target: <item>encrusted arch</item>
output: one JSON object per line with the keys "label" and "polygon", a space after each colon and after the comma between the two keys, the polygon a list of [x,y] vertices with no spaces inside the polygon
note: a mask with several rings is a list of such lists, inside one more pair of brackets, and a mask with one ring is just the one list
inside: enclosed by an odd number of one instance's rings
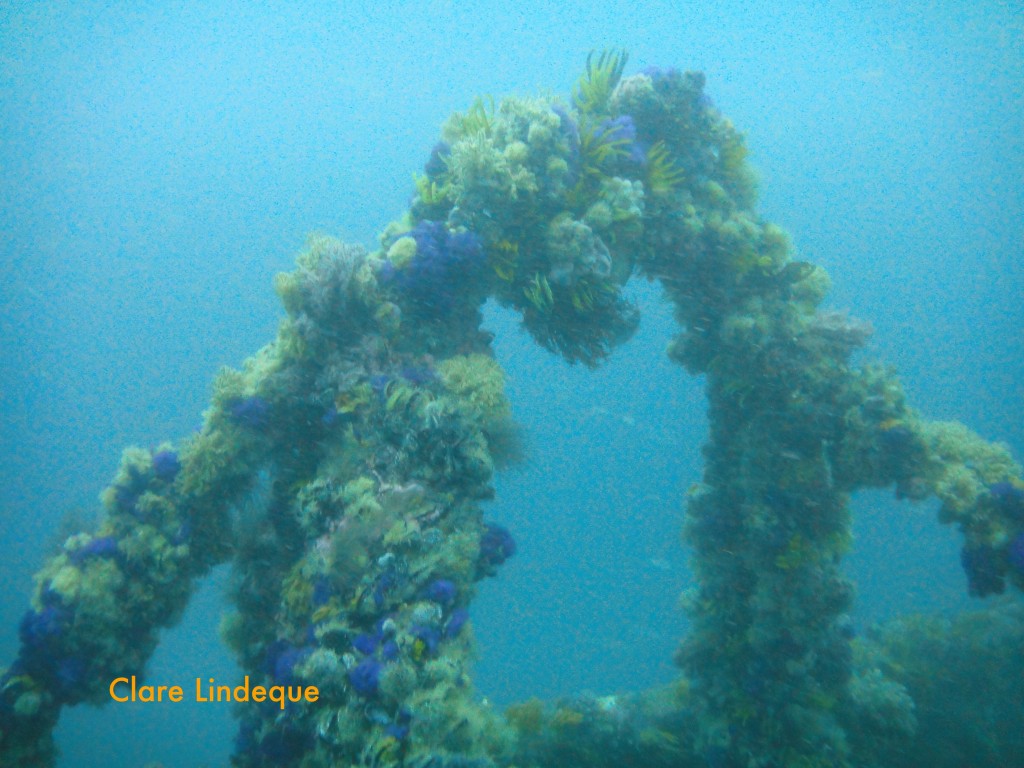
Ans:
{"label": "encrusted arch", "polygon": [[[106,514],[98,530],[73,536],[43,568],[21,628],[21,652],[1,681],[0,752],[5,765],[47,765],[55,760],[49,734],[63,705],[106,701],[111,679],[141,673],[162,629],[179,616],[198,577],[230,557],[245,574],[225,636],[252,680],[267,685],[318,684],[322,698],[280,712],[249,704],[242,717],[234,762],[240,766],[404,765],[414,768],[539,764],[818,766],[872,765],[913,738],[912,698],[868,647],[855,662],[848,616],[853,590],[838,568],[851,536],[847,497],[859,487],[894,486],[901,497],[941,499],[941,517],[964,532],[963,563],[971,593],[985,595],[1024,585],[1024,485],[1009,453],[957,424],[929,423],[909,408],[892,370],[850,362],[870,336],[865,323],[818,307],[830,287],[824,269],[794,259],[784,232],[759,217],[742,137],[706,97],[702,74],[652,68],[624,78],[626,55],[610,51],[590,59],[572,99],[481,100],[447,122],[406,215],[386,228],[374,253],[327,237],[313,237],[292,271],[275,282],[286,313],[276,338],[236,370],[221,372],[200,433],[156,450],[129,449],[103,499]],[[688,603],[693,628],[679,647],[679,685],[627,699],[594,699],[549,710],[528,702],[502,718],[475,700],[465,666],[473,643],[466,623],[476,584],[516,552],[512,533],[482,516],[481,504],[514,425],[479,309],[489,296],[518,313],[535,341],[571,361],[595,366],[634,330],[638,314],[621,289],[636,274],[661,283],[680,323],[669,357],[706,381],[710,429],[703,482],[688,502],[686,527],[697,583]],[[269,476],[263,517],[247,536],[232,529],[231,512],[263,473]],[[623,721],[623,708],[644,716]]]}

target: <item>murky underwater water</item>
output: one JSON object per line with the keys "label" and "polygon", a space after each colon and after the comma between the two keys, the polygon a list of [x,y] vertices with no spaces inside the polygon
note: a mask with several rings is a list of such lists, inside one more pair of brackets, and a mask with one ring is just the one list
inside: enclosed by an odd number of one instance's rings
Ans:
{"label": "murky underwater water", "polygon": [[[67,515],[90,525],[125,445],[153,448],[196,432],[218,368],[239,363],[274,336],[282,311],[271,284],[274,273],[290,269],[310,230],[372,245],[383,227],[406,209],[446,116],[468,108],[477,94],[570,94],[589,50],[611,45],[630,49],[627,77],[652,66],[703,70],[713,103],[743,131],[760,179],[760,212],[790,232],[795,259],[823,265],[835,285],[827,303],[873,323],[874,339],[853,360],[896,363],[911,405],[929,419],[956,419],[1020,457],[1021,289],[1020,142],[1021,29],[1002,6],[797,11],[666,7],[581,9],[569,26],[541,7],[459,9],[428,5],[348,14],[298,8],[276,15],[227,5],[201,9],[13,8],[0,27],[6,65],[2,162],[13,182],[2,192],[5,241],[3,408],[4,601],[0,601],[4,663],[16,658],[34,574],[70,534],[60,524]],[[494,499],[481,502],[482,514],[513,532],[517,553],[479,585],[470,610],[478,658],[471,667],[475,688],[499,709],[535,696],[548,702],[592,693],[563,707],[562,728],[594,702],[594,722],[631,723],[662,749],[661,723],[638,704],[632,721],[603,697],[670,685],[680,677],[673,653],[692,627],[678,601],[694,585],[691,550],[680,541],[687,503],[702,480],[708,434],[704,376],[692,377],[664,355],[677,324],[660,287],[634,279],[625,294],[642,312],[638,331],[594,371],[539,348],[513,312],[488,303],[484,316],[519,431],[523,459],[496,474]],[[852,499],[853,542],[842,567],[858,589],[850,620],[859,638],[877,621],[917,612],[953,617],[996,602],[968,598],[957,530],[938,524],[935,502],[895,502],[890,491],[869,490]],[[226,764],[237,728],[229,708],[184,703],[158,711],[144,705],[68,708],[57,730],[62,765]],[[1017,594],[1011,586],[1010,606],[948,629],[923,623],[905,629],[940,669],[931,687],[914,689],[921,727],[942,723],[942,706],[967,712],[988,695],[1019,715],[1022,695],[1013,673]],[[206,580],[177,625],[164,634],[147,673],[152,680],[235,679],[240,669],[217,633],[232,578],[222,567]],[[994,765],[1013,750],[1013,716],[946,723],[968,735],[941,745],[948,759]],[[914,756],[888,755],[891,765],[913,765]],[[397,710],[376,726],[400,725]]]}

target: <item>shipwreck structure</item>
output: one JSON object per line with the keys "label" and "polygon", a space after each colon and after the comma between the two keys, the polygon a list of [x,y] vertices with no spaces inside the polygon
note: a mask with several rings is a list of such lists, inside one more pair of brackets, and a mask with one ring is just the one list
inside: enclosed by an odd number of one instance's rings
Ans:
{"label": "shipwreck structure", "polygon": [[[749,768],[944,765],[956,741],[993,766],[1020,746],[1022,613],[1015,602],[955,623],[907,619],[870,638],[854,639],[848,614],[854,592],[838,566],[851,541],[848,497],[859,488],[888,486],[907,498],[939,497],[942,521],[960,527],[968,589],[980,597],[1024,586],[1024,483],[1009,453],[958,424],[929,422],[908,407],[894,371],[850,362],[871,329],[849,316],[818,309],[830,285],[824,269],[792,258],[785,232],[758,216],[742,137],[706,97],[702,74],[659,68],[625,76],[626,55],[609,52],[591,57],[571,99],[479,100],[446,123],[405,216],[385,228],[376,252],[317,236],[275,285],[287,313],[276,338],[240,367],[219,374],[201,432],[156,450],[128,449],[102,501],[106,512],[98,529],[72,536],[43,568],[20,628],[21,652],[0,679],[0,764],[43,767],[56,761],[50,734],[64,705],[107,702],[113,678],[141,676],[162,629],[179,618],[199,578],[231,558],[239,576],[224,636],[254,685],[317,685],[319,700],[242,707],[233,763],[238,766],[466,768],[500,766],[620,765]],[[633,331],[638,310],[622,298],[623,284],[638,275],[662,284],[680,326],[669,356],[692,374],[705,376],[710,430],[703,483],[687,501],[685,530],[697,582],[686,602],[693,626],[678,650],[679,681],[666,689],[623,697],[517,705],[503,715],[480,704],[467,673],[474,587],[515,552],[514,534],[481,513],[515,427],[479,309],[489,297],[518,312],[536,342],[571,361],[595,366]],[[970,711],[969,679],[988,681],[995,716],[934,724],[936,701]],[[259,490],[259,515],[238,527],[232,510]]]}

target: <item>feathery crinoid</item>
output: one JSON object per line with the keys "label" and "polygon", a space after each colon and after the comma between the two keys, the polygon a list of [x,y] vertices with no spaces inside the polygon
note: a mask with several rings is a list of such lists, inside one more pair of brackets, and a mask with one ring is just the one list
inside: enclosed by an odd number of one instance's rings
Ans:
{"label": "feathery crinoid", "polygon": [[646,181],[648,190],[654,194],[666,194],[670,193],[680,186],[685,179],[685,174],[673,158],[664,141],[658,140],[648,151],[646,155]]}
{"label": "feathery crinoid", "polygon": [[492,135],[495,116],[495,104],[492,96],[477,97],[464,115],[460,115],[459,127],[464,135],[482,134],[486,136]]}
{"label": "feathery crinoid", "polygon": [[574,105],[581,114],[599,114],[605,111],[609,98],[620,80],[628,59],[628,52],[605,48],[595,59],[595,51],[591,51],[587,59],[586,70],[579,80],[574,90],[573,97]]}

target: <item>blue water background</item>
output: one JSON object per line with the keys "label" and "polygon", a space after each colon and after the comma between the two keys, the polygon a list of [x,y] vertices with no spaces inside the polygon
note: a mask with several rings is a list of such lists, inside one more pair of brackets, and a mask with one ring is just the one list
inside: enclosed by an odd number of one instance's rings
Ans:
{"label": "blue water background", "polygon": [[[704,70],[713,101],[745,132],[762,181],[761,211],[792,233],[798,257],[825,265],[836,283],[829,304],[870,320],[877,331],[868,354],[898,365],[914,405],[933,418],[958,419],[1024,457],[1022,407],[1024,188],[1024,24],[1018,3],[941,1],[784,4],[738,2],[594,4],[581,2],[453,3],[6,3],[0,13],[0,339],[0,664],[12,660],[33,574],[67,511],[92,512],[125,444],[152,445],[195,429],[218,367],[237,363],[273,336],[281,313],[270,284],[315,230],[371,245],[382,226],[401,213],[444,118],[480,94],[568,93],[590,49],[618,45],[631,50],[629,72],[651,64]],[[503,311],[488,312],[529,460],[500,477],[489,515],[513,529],[520,553],[486,584],[472,610],[480,651],[475,681],[492,702],[640,688],[673,679],[672,652],[686,625],[676,598],[690,582],[679,534],[686,489],[700,477],[700,446],[706,431],[701,385],[663,358],[674,323],[656,288],[639,282],[632,288],[645,313],[638,335],[597,372],[568,367],[531,343]],[[955,533],[936,524],[934,504],[896,504],[883,492],[856,499],[856,548],[847,565],[859,585],[858,624],[915,609],[954,611],[966,607]],[[225,763],[234,729],[226,706],[77,708],[65,714],[57,733],[66,765],[121,768],[159,759],[167,768]],[[224,572],[212,577],[154,658],[150,678],[163,683],[236,672],[216,637]]]}

